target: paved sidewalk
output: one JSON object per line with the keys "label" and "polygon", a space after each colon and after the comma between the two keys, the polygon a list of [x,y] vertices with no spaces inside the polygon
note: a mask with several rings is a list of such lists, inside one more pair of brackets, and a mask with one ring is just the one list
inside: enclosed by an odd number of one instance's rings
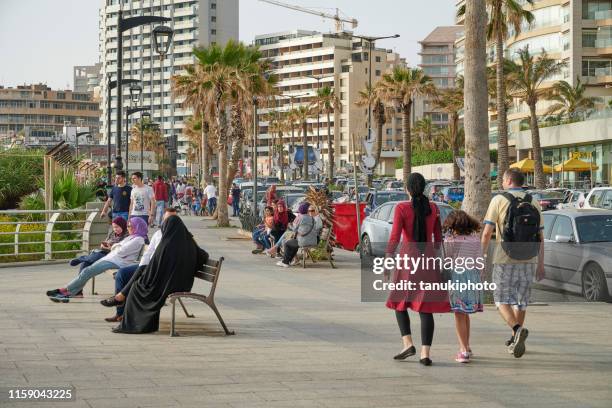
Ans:
{"label": "paved sidewalk", "polygon": [[[434,367],[421,367],[416,358],[399,363],[390,358],[402,348],[393,313],[380,304],[360,304],[359,258],[354,254],[338,250],[337,261],[339,269],[331,270],[328,264],[286,269],[276,267],[270,258],[250,255],[250,242],[223,239],[237,234],[235,229],[212,229],[213,222],[189,217],[187,223],[199,243],[215,257],[226,257],[217,293],[217,303],[226,322],[238,334],[226,338],[213,313],[202,304],[186,303],[197,318],[189,320],[177,312],[179,338],[169,338],[169,308],[163,308],[160,334],[147,335],[114,335],[103,318],[113,313],[97,303],[112,291],[112,280],[107,274],[100,276],[95,284],[100,295],[64,304],[51,303],[43,293],[68,281],[77,269],[62,265],[0,269],[0,387],[75,386],[77,401],[61,404],[0,401],[0,407],[54,406],[99,408],[104,407],[389,407],[598,407],[612,407],[612,304],[562,303],[530,308],[527,324],[530,329],[526,356],[518,360],[507,354],[503,344],[509,333],[493,308],[473,318],[474,363],[460,366],[452,360],[457,348],[452,315],[437,315],[432,357]],[[415,341],[420,339],[418,318],[413,314]],[[196,289],[204,287],[204,282],[196,282]]]}

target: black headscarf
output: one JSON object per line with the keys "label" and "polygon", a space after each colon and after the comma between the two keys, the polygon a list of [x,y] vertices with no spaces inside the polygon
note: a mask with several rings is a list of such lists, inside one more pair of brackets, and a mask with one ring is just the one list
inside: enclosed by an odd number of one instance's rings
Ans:
{"label": "black headscarf", "polygon": [[431,214],[431,209],[428,198],[423,194],[426,184],[424,177],[419,173],[411,173],[408,179],[407,188],[410,195],[414,214],[413,225],[413,239],[417,242],[427,242],[426,223],[426,217]]}
{"label": "black headscarf", "polygon": [[208,258],[208,254],[197,246],[192,235],[178,216],[173,215],[165,220],[161,227],[162,238],[142,275],[133,285],[126,300],[125,313],[119,330],[128,333],[144,333],[157,331],[159,326],[159,312],[169,294],[176,292],[187,292],[191,290],[194,280],[195,273]]}

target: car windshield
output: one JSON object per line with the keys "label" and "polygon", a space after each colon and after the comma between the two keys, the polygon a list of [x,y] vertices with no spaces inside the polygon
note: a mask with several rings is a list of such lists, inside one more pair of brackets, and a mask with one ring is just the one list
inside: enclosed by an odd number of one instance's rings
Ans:
{"label": "car windshield", "polygon": [[544,191],[540,192],[532,193],[532,194],[535,198],[539,200],[556,199],[562,200],[565,197],[563,193],[555,191]]}
{"label": "car windshield", "polygon": [[606,242],[612,242],[612,215],[592,215],[588,216],[576,217],[576,225],[579,237],[581,243]]}
{"label": "car windshield", "polygon": [[376,196],[376,206],[378,206],[384,203],[391,201],[404,201],[408,200],[408,195],[404,192],[394,192],[389,194],[383,193],[378,193]]}

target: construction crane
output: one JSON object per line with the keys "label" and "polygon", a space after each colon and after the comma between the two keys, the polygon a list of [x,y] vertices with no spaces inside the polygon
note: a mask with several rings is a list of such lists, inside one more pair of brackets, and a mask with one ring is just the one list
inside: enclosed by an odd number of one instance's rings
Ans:
{"label": "construction crane", "polygon": [[358,21],[353,18],[344,18],[340,16],[340,10],[336,7],[336,13],[332,14],[318,11],[311,9],[274,0],[260,0],[260,1],[274,5],[318,16],[330,19],[335,20],[335,24],[336,32],[343,32],[343,23],[349,23],[354,30],[358,25]]}

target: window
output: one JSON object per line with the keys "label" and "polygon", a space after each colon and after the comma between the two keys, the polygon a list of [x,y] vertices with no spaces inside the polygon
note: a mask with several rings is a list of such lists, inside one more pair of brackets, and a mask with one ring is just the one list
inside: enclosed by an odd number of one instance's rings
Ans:
{"label": "window", "polygon": [[589,198],[589,205],[592,207],[600,207],[603,200],[604,191],[600,190],[598,191],[594,191]]}
{"label": "window", "polygon": [[376,71],[375,69],[375,76],[381,76],[381,70],[377,69]]}
{"label": "window", "polygon": [[380,56],[376,56],[375,59],[375,61],[379,63],[381,62],[381,58]]}
{"label": "window", "polygon": [[552,230],[551,237],[552,240],[555,240],[557,235],[568,236],[573,237],[573,229],[570,217],[558,215],[557,217]]}
{"label": "window", "polygon": [[582,19],[604,19],[606,15],[612,8],[612,1],[608,0],[583,0],[582,5]]}
{"label": "window", "polygon": [[582,76],[591,77],[601,76],[606,75],[612,75],[612,59],[583,59],[582,64]]}
{"label": "window", "polygon": [[57,92],[57,99],[66,99],[66,97],[65,93],[61,92]]}
{"label": "window", "polygon": [[545,214],[543,215],[544,219],[544,235],[545,239],[550,239],[551,231],[553,224],[554,221],[556,216],[551,214]]}
{"label": "window", "polygon": [[216,22],[217,20],[216,21],[216,16],[211,16],[211,22]]}
{"label": "window", "polygon": [[425,64],[447,64],[449,61],[449,56],[447,55],[423,55],[422,58],[422,63]]}
{"label": "window", "polygon": [[447,66],[426,66],[428,67],[423,67],[423,70],[425,74],[430,75],[449,75],[449,67]]}
{"label": "window", "polygon": [[448,50],[448,46],[446,45],[427,45],[423,47],[423,52],[436,52],[438,53],[443,52],[447,52]]}
{"label": "window", "polygon": [[216,33],[216,29],[211,29],[210,31],[211,35],[216,35],[217,31]]}
{"label": "window", "polygon": [[391,212],[391,210],[393,206],[391,205],[385,205],[380,208],[377,219],[384,221],[387,221]]}
{"label": "window", "polygon": [[211,3],[210,8],[212,9],[216,9],[216,3]]}
{"label": "window", "polygon": [[387,128],[385,132],[387,134],[385,135],[392,136],[392,130],[394,129],[390,128]]}

